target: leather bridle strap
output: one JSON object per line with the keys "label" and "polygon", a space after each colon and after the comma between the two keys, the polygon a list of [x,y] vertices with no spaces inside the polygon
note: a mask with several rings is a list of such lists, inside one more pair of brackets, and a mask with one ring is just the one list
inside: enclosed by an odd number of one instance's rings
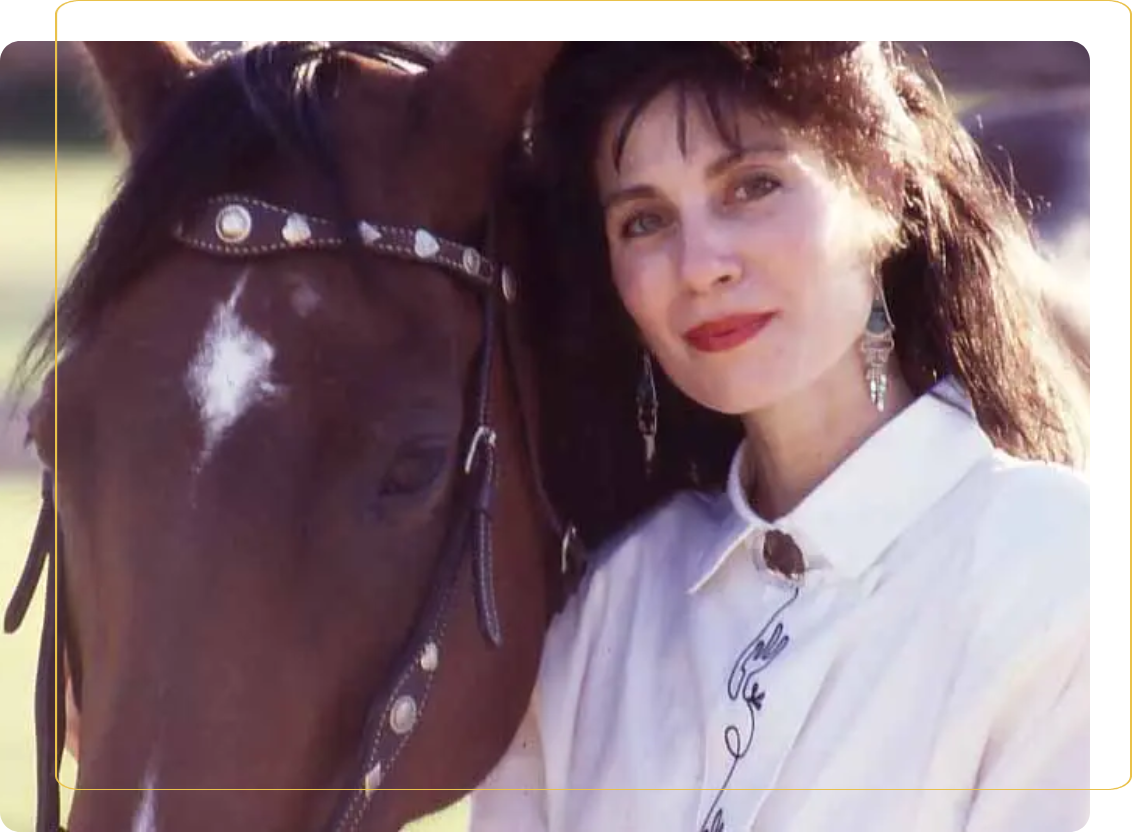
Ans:
{"label": "leather bridle strap", "polygon": [[[59,549],[53,564],[52,559],[55,514],[51,471],[44,471],[42,477],[40,512],[24,568],[5,614],[4,631],[10,634],[17,630],[25,617],[45,566],[47,570],[47,589],[37,666],[34,700],[37,795],[36,832],[66,832],[60,824],[60,800],[56,784],[66,733],[65,687],[61,667],[65,644],[58,644],[59,665],[56,664],[56,642],[55,571],[61,568],[63,543],[60,530]],[[65,598],[60,594],[57,607],[59,632],[67,633]]]}
{"label": "leather bridle strap", "polygon": [[12,634],[21,626],[52,550],[53,508],[51,473],[45,470],[42,475],[41,486],[41,506],[37,522],[24,566],[6,610],[4,621],[5,633]]}
{"label": "leather bridle strap", "polygon": [[[519,410],[522,440],[531,470],[534,490],[544,518],[559,543],[559,573],[567,578],[564,595],[568,596],[586,569],[586,552],[574,526],[562,519],[548,493],[541,463],[541,454],[534,426],[539,424],[537,411],[532,398],[526,395],[526,391],[535,389],[535,375],[525,348],[527,341],[519,311],[524,303],[513,280],[510,292],[506,294],[507,305],[504,309],[502,330],[504,355],[513,387],[512,394]],[[493,210],[488,213],[487,232],[487,254],[494,260],[499,237],[498,214]]]}
{"label": "leather bridle strap", "polygon": [[536,434],[532,426],[538,424],[535,406],[523,391],[533,388],[535,377],[526,353],[521,347],[525,342],[518,314],[504,312],[504,351],[514,389],[513,393],[520,411],[520,428],[533,476],[533,486],[544,516],[560,545],[559,571],[573,581],[579,580],[586,567],[587,552],[573,525],[564,520],[555,508],[547,490]]}
{"label": "leather bridle strap", "polygon": [[[189,247],[215,255],[243,258],[295,251],[341,249],[350,242],[339,225],[333,221],[280,207],[249,196],[226,194],[209,199],[192,215],[173,229],[174,237]],[[354,240],[372,253],[444,268],[466,280],[476,289],[489,292],[510,291],[505,283],[511,278],[474,248],[443,239],[422,228],[407,228],[360,220],[354,229]]]}
{"label": "leather bridle strap", "polygon": [[450,525],[443,546],[443,553],[432,582],[430,592],[405,649],[393,666],[401,669],[388,689],[375,699],[366,720],[360,754],[353,768],[352,782],[362,783],[362,788],[345,798],[328,829],[334,832],[355,832],[372,800],[409,740],[425,708],[437,670],[445,655],[444,644],[458,586],[473,539],[469,534],[481,509],[480,503],[493,475],[493,465],[486,456],[478,456],[471,473],[461,481],[456,500],[456,521]]}
{"label": "leather bridle strap", "polygon": [[491,511],[496,481],[496,435],[490,424],[490,380],[495,341],[498,298],[497,293],[491,293],[484,300],[482,344],[478,372],[477,400],[475,406],[476,422],[463,466],[463,476],[477,483],[471,496],[474,549],[473,572],[478,619],[482,633],[493,647],[501,647],[503,638],[494,591],[494,559]]}

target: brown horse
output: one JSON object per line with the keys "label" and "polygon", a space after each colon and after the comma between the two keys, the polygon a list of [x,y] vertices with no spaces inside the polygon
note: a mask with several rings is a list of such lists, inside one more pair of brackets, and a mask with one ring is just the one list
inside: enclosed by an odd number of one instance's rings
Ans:
{"label": "brown horse", "polygon": [[[82,728],[81,758],[69,826],[72,832],[390,830],[453,802],[479,782],[503,751],[528,702],[546,624],[559,597],[560,528],[544,501],[535,467],[522,347],[515,339],[514,281],[495,259],[500,224],[492,184],[556,43],[465,43],[441,58],[407,46],[268,44],[206,64],[173,44],[93,43],[86,46],[132,163],[58,305],[59,362],[33,412],[30,435],[47,469],[41,523],[5,626],[15,628],[47,560],[49,600],[37,692],[40,792],[37,831],[58,829],[57,769],[62,735],[62,656],[70,667]],[[56,579],[60,651],[52,658]],[[53,326],[48,318],[32,347],[49,345]]]}

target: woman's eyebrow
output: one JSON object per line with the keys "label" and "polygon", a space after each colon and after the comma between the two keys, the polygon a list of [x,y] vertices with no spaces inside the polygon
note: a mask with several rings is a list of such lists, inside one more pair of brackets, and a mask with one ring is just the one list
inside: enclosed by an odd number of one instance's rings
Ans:
{"label": "woman's eyebrow", "polygon": [[602,197],[601,202],[603,210],[607,211],[619,204],[636,200],[650,198],[656,195],[657,191],[654,187],[647,185],[636,185],[613,191]]}
{"label": "woman's eyebrow", "polygon": [[706,170],[706,174],[710,179],[718,176],[734,165],[752,156],[765,155],[785,155],[786,147],[784,143],[776,141],[764,141],[747,145],[736,149],[728,153],[709,164]]}
{"label": "woman's eyebrow", "polygon": [[[753,143],[733,150],[715,160],[708,165],[705,172],[708,178],[715,178],[749,157],[763,155],[783,155],[788,151],[784,142],[773,140],[766,140]],[[601,197],[602,210],[607,211],[621,204],[640,199],[647,199],[657,196],[657,190],[649,185],[634,185],[612,191]]]}

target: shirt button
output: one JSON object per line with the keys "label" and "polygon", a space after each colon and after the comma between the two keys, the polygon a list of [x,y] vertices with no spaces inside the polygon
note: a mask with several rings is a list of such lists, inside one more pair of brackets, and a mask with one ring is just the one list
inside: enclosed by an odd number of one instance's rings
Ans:
{"label": "shirt button", "polygon": [[801,577],[805,571],[805,563],[802,553],[791,536],[783,532],[772,529],[765,534],[763,545],[763,560],[767,567],[790,579],[796,579]]}

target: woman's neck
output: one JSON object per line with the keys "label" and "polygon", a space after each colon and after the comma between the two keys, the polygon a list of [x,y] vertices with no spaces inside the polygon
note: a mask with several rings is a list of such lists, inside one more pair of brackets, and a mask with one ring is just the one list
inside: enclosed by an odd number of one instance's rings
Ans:
{"label": "woman's neck", "polygon": [[863,374],[856,366],[833,368],[808,387],[785,399],[743,417],[747,446],[742,479],[749,499],[755,511],[767,520],[774,520],[790,512],[866,440],[912,402],[913,395],[891,362],[884,412],[879,412],[870,400]]}

